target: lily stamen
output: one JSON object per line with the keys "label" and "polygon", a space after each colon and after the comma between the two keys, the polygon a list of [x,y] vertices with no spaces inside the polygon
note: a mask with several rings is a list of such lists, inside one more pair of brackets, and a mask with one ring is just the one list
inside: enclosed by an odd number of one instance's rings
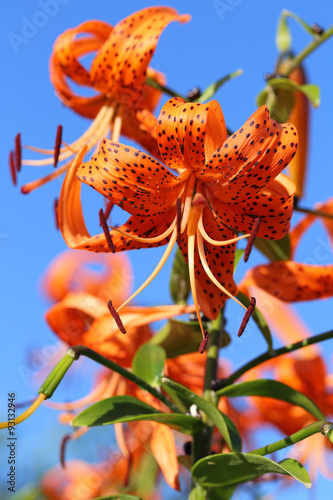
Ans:
{"label": "lily stamen", "polygon": [[221,241],[210,238],[206,231],[205,231],[203,223],[203,217],[202,214],[199,220],[198,227],[199,231],[202,235],[205,241],[215,246],[225,246],[230,244],[235,243],[243,239],[250,237],[250,234],[246,234],[227,240],[223,240]]}
{"label": "lily stamen", "polygon": [[168,229],[161,234],[155,237],[150,238],[148,237],[143,237],[137,236],[132,233],[128,233],[116,227],[110,226],[112,230],[116,231],[125,236],[135,241],[142,243],[152,244],[157,243],[169,236],[169,235],[174,229],[176,225],[177,221],[177,217],[176,216],[174,220]]}
{"label": "lily stamen", "polygon": [[122,322],[118,313],[118,311],[116,311],[113,305],[111,300],[109,300],[107,304],[108,308],[118,327],[120,331],[124,334],[126,334],[126,330]]}
{"label": "lily stamen", "polygon": [[195,243],[195,237],[197,229],[199,219],[201,215],[203,210],[207,203],[203,195],[197,192],[194,197],[192,202],[191,209],[188,220],[187,230],[188,240],[188,264],[189,272],[190,286],[198,320],[202,334],[203,340],[205,340],[206,336],[203,326],[200,313],[200,309],[198,301],[195,280],[195,265],[194,261]]}
{"label": "lily stamen", "polygon": [[199,348],[199,352],[202,353],[204,353],[206,346],[208,342],[209,336],[209,334],[206,330],[204,333],[204,337],[201,341]]}
{"label": "lily stamen", "polygon": [[243,333],[246,327],[248,322],[254,311],[255,310],[256,300],[254,297],[251,297],[249,306],[247,309],[239,329],[238,333],[238,337],[240,337]]}
{"label": "lily stamen", "polygon": [[14,154],[15,161],[15,165],[17,172],[20,172],[21,168],[22,158],[21,136],[21,135],[22,134],[18,133],[15,138],[15,156]]}
{"label": "lily stamen", "polygon": [[249,239],[246,246],[244,254],[244,262],[247,262],[251,252],[254,242],[256,236],[258,232],[261,221],[261,217],[257,217],[254,222],[250,235]]}
{"label": "lily stamen", "polygon": [[54,211],[54,217],[56,229],[59,230],[59,226],[58,211],[58,200],[56,197],[54,201],[54,207],[53,205]]}
{"label": "lily stamen", "polygon": [[[170,240],[162,257],[158,264],[154,270],[144,283],[140,286],[138,290],[134,293],[119,307],[118,306],[117,313],[128,303],[140,293],[157,275],[164,265],[171,253],[176,242],[177,236],[177,230],[178,229],[174,228]],[[175,218],[174,223],[175,225],[176,220]],[[146,243],[148,239],[145,239]]]}
{"label": "lily stamen", "polygon": [[197,234],[197,241],[200,259],[200,260],[205,271],[207,275],[217,288],[218,288],[242,307],[246,310],[246,307],[236,298],[224,287],[218,281],[213,274],[208,265],[204,249],[203,238],[201,234],[198,229]]}
{"label": "lily stamen", "polygon": [[14,184],[15,187],[17,183],[16,170],[16,169],[14,161],[14,155],[13,151],[10,151],[9,158],[9,163],[11,176],[13,184]]}
{"label": "lily stamen", "polygon": [[178,198],[176,204],[176,217],[177,235],[177,244],[180,245],[181,237],[181,227],[182,209],[182,205],[181,200],[182,199]]}
{"label": "lily stamen", "polygon": [[109,231],[103,209],[101,209],[100,208],[99,213],[100,224],[102,228],[108,245],[112,253],[115,253],[116,250]]}
{"label": "lily stamen", "polygon": [[62,133],[63,129],[61,125],[60,124],[57,128],[55,143],[54,150],[54,168],[56,168],[58,164],[60,152],[62,137]]}

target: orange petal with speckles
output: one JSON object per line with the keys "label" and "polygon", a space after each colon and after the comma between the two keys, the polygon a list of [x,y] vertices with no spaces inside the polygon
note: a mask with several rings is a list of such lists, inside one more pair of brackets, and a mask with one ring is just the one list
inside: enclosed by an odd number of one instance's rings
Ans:
{"label": "orange petal with speckles", "polygon": [[255,286],[260,287],[273,296],[285,302],[296,302],[331,297],[333,294],[333,265],[319,266],[300,263],[292,261],[277,261],[266,265],[258,266],[248,271],[244,279],[249,279],[253,282]]}
{"label": "orange petal with speckles", "polygon": [[225,143],[213,155],[206,165],[199,177],[201,181],[205,182],[211,192],[217,197],[227,203],[239,204],[250,198],[261,190],[277,176],[288,164],[295,155],[297,148],[297,132],[294,126],[290,124],[281,125],[270,118],[267,106],[262,106],[249,118],[241,128],[225,141]]}
{"label": "orange petal with speckles", "polygon": [[245,201],[235,205],[222,201],[208,192],[208,197],[214,210],[219,216],[225,224],[229,224],[236,230],[250,233],[256,218],[260,217],[261,221],[257,235],[259,237],[269,239],[279,239],[286,235],[290,226],[290,221],[293,211],[293,197],[296,190],[296,186],[293,181],[283,174],[279,174],[276,178],[267,185],[261,191]]}
{"label": "orange petal with speckles", "polygon": [[179,491],[180,489],[179,476],[178,478],[179,470],[176,448],[173,434],[170,428],[164,425],[154,423],[154,428],[150,442],[151,450],[162,472],[167,483],[173,488]]}
{"label": "orange petal with speckles", "polygon": [[[82,184],[77,178],[76,174],[77,166],[74,162],[68,171],[65,178],[60,195],[58,209],[59,228],[66,243],[71,249],[82,249],[94,252],[111,252],[103,232],[92,237],[86,227],[82,210],[80,193]],[[141,237],[155,237],[163,233],[171,224],[176,214],[176,208],[172,208],[158,216],[154,216],[153,218],[141,216],[133,216],[123,225],[119,227],[122,231],[131,233]],[[127,238],[116,230],[110,232],[116,251],[143,248],[147,248],[166,244],[169,239],[168,237],[154,244],[139,243]]]}
{"label": "orange petal with speckles", "polygon": [[134,148],[126,146],[103,139],[98,154],[89,161],[83,164],[77,170],[78,179],[89,185],[123,209],[131,214],[147,216],[155,215],[165,212],[170,206],[174,206],[184,187],[184,182],[170,172],[155,159]]}
{"label": "orange petal with speckles", "polygon": [[143,99],[143,87],[146,77],[147,68],[156,47],[159,37],[166,26],[173,21],[187,22],[191,17],[187,15],[179,15],[175,9],[167,7],[150,7],[141,10],[120,21],[113,29],[108,39],[103,45],[97,54],[91,65],[91,76],[94,87],[106,94],[110,93],[118,95],[121,101],[129,107],[134,103]]}
{"label": "orange petal with speckles", "polygon": [[211,101],[205,104],[193,103],[187,103],[181,98],[176,97],[169,100],[163,107],[158,118],[157,135],[161,156],[166,164],[171,168],[179,170],[186,168],[201,169],[217,148],[226,140],[227,136],[226,126],[221,108],[217,101]]}
{"label": "orange petal with speckles", "polygon": [[[207,275],[199,258],[198,249],[196,243],[194,256],[196,288],[200,308],[207,317],[214,320],[218,315],[221,308],[227,299],[227,295],[214,284]],[[234,257],[236,247],[235,243],[225,246],[214,246],[206,241],[204,244],[206,260],[213,274],[219,283],[223,285],[230,293],[234,294],[237,289],[233,279]],[[209,236],[213,239],[221,241],[230,239],[235,237],[235,233],[231,229],[224,225],[218,217],[214,215],[209,208],[205,208],[203,214],[204,227]],[[187,246],[188,238],[185,232],[181,235],[180,248],[187,261]]]}

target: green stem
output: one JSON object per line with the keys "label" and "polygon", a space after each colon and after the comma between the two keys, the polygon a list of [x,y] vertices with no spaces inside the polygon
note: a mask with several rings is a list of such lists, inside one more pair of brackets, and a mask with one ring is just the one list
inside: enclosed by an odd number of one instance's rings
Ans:
{"label": "green stem", "polygon": [[312,215],[325,218],[333,219],[333,214],[328,213],[317,210],[309,209],[296,206],[294,209],[295,211]]}
{"label": "green stem", "polygon": [[244,365],[227,378],[223,380],[223,387],[230,385],[248,371],[264,362],[285,354],[289,353],[316,343],[333,338],[333,330],[320,334],[286,346],[278,349],[268,351],[252,360]]}
{"label": "green stem", "polygon": [[120,366],[89,348],[84,346],[75,346],[71,348],[78,356],[82,355],[87,357],[104,366],[118,373],[127,379],[131,381],[137,385],[151,394],[163,403],[173,412],[177,413],[181,413],[181,410],[159,391],[151,386],[131,372]]}
{"label": "green stem", "polygon": [[324,426],[330,425],[330,422],[321,421],[317,421],[298,431],[289,436],[275,442],[262,447],[252,451],[250,453],[258,455],[264,455],[272,453],[290,446],[300,441],[305,439],[314,434],[322,432]]}
{"label": "green stem", "polygon": [[207,350],[207,355],[205,375],[204,386],[204,394],[208,389],[210,392],[211,382],[212,380],[216,379],[217,375],[218,361],[219,349],[223,324],[223,309],[218,318],[212,322],[212,328],[209,337],[208,345]]}
{"label": "green stem", "polygon": [[188,102],[189,102],[189,99],[179,93],[168,87],[161,85],[153,79],[148,77],[146,80],[146,83],[151,86],[159,90],[172,97],[179,97],[183,99]]}
{"label": "green stem", "polygon": [[295,57],[290,61],[290,64],[287,70],[284,74],[285,76],[289,76],[291,72],[299,66],[305,58],[309,55],[323,43],[329,38],[333,35],[333,26],[328,29],[319,37],[315,39],[302,51]]}

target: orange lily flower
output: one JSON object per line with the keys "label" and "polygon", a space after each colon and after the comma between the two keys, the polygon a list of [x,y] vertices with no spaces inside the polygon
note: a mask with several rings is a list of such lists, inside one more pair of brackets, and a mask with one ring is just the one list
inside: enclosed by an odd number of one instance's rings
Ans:
{"label": "orange lily flower", "polygon": [[[68,169],[75,155],[83,144],[87,144],[90,151],[96,146],[102,138],[111,133],[114,141],[118,141],[121,133],[138,142],[152,154],[158,155],[158,151],[155,128],[156,120],[152,113],[158,103],[161,92],[146,83],[147,75],[161,85],[166,84],[164,75],[148,67],[160,36],[165,27],[172,21],[186,22],[190,19],[190,15],[179,15],[175,9],[168,7],[151,7],[141,10],[122,20],[114,27],[102,21],[88,21],[66,31],[59,36],[54,45],[50,61],[50,77],[58,96],[64,104],[83,116],[94,120],[82,136],[69,145],[61,142],[62,128],[58,128],[55,147],[50,150],[27,146],[28,149],[47,155],[46,159],[24,159],[22,165],[38,166],[57,165],[58,161],[65,161],[62,167],[43,178],[22,186],[22,192],[27,193],[60,175]],[[92,97],[79,96],[71,89],[68,79],[77,85],[91,88],[98,93]],[[96,53],[88,70],[81,64],[80,59],[92,53]],[[15,167],[20,168],[20,139],[19,134],[16,141]]]}
{"label": "orange lily flower", "polygon": [[161,261],[145,283],[124,305],[135,296],[153,279],[165,262],[177,241],[189,266],[191,289],[200,325],[199,307],[208,318],[216,318],[227,297],[233,298],[236,288],[233,278],[235,242],[250,235],[236,236],[234,230],[251,232],[255,221],[260,217],[258,237],[280,239],[288,232],[295,186],[292,181],[280,173],[295,155],[297,146],[297,132],[291,124],[281,125],[270,119],[268,108],[262,105],[237,132],[228,139],[223,114],[216,100],[205,104],[185,103],[181,98],[173,98],[166,103],[160,113],[157,130],[161,157],[168,166],[180,174],[175,176],[159,162],[138,150],[104,139],[96,156],[81,166],[84,149],[77,157],[64,182],[59,203],[59,216],[60,228],[68,247],[101,252],[111,252],[104,234],[91,237],[85,226],[80,201],[80,186],[75,177],[88,184],[132,215],[127,222],[109,233],[116,251],[157,246],[168,243]]}
{"label": "orange lily flower", "polygon": [[[270,378],[283,382],[306,395],[318,406],[327,418],[333,415],[333,384],[332,375],[327,373],[327,368],[323,359],[318,351],[305,353],[300,353],[296,356],[289,356],[266,362],[262,367],[249,371],[249,379],[263,377],[266,370],[270,371]],[[270,423],[278,427],[284,434],[289,435],[297,431],[315,421],[313,416],[300,407],[270,398],[252,397],[251,399],[259,413],[256,418],[257,424]],[[302,462],[309,462],[309,472],[311,477],[316,477],[319,470],[328,477],[333,478],[332,468],[327,466],[329,459],[327,451],[331,456],[332,450],[332,445],[320,435],[315,435],[294,445],[291,455]]]}

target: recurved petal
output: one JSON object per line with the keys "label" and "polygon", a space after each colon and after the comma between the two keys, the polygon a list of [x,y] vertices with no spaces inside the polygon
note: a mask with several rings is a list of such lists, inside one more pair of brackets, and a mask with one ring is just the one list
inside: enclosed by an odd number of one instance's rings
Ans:
{"label": "recurved petal", "polygon": [[129,111],[126,114],[124,108],[122,108],[123,113],[122,120],[122,134],[127,137],[134,140],[139,144],[153,156],[159,160],[161,159],[156,134],[156,130],[157,118],[149,111],[145,109],[136,110],[134,113]]}
{"label": "recurved petal", "polygon": [[157,129],[158,141],[161,155],[165,163],[171,168],[179,170],[187,169],[191,168],[196,170],[202,169],[206,161],[218,147],[220,147],[227,137],[226,127],[222,111],[217,101],[212,101],[206,104],[194,103],[187,103],[181,98],[176,97],[169,100],[163,107],[159,116]]}
{"label": "recurved petal", "polygon": [[209,193],[208,195],[213,209],[225,223],[229,225],[238,231],[251,232],[255,219],[260,216],[261,221],[257,235],[259,237],[269,239],[281,239],[288,232],[293,209],[293,198],[296,190],[296,186],[293,181],[283,174],[279,174],[278,176],[259,192],[244,202],[236,205],[222,201]]}
{"label": "recurved petal", "polygon": [[277,261],[266,265],[258,266],[252,269],[250,278],[254,282],[255,286],[260,287],[273,296],[285,302],[296,302],[310,300],[314,300],[320,298],[327,298],[333,296],[333,265],[322,266],[305,264],[292,261]]}
{"label": "recurved petal", "polygon": [[173,434],[170,428],[165,425],[154,423],[154,428],[150,442],[151,450],[164,476],[167,483],[173,488],[177,490],[180,490],[179,476],[178,478],[179,469],[177,457],[176,447]]}
{"label": "recurved petal", "polygon": [[134,148],[126,146],[103,139],[101,143],[99,152],[90,161],[80,165],[77,171],[77,178],[91,186],[114,203],[131,214],[148,216],[162,214],[171,206],[174,206],[184,187],[184,182],[170,172],[155,159]]}
{"label": "recurved petal", "polygon": [[[112,26],[102,21],[88,21],[81,24],[75,28],[71,28],[67,30],[58,37],[53,47],[53,51],[50,60],[50,74],[51,80],[54,84],[54,77],[57,76],[63,79],[67,76],[80,85],[90,85],[90,75],[88,70],[79,62],[79,58],[99,49],[110,34],[112,30]],[[77,36],[84,33],[88,33],[90,35],[77,38]]]}
{"label": "recurved petal", "polygon": [[91,77],[95,88],[111,95],[116,95],[128,104],[139,102],[143,96],[143,85],[145,81],[147,68],[154,52],[159,38],[165,27],[173,21],[187,22],[191,17],[187,15],[179,15],[175,9],[167,7],[149,7],[135,13],[119,22],[114,28],[110,36],[100,49],[91,66]]}
{"label": "recurved petal", "polygon": [[[77,156],[67,173],[61,189],[58,208],[58,213],[59,227],[65,241],[69,248],[87,250],[95,252],[111,252],[103,232],[92,237],[86,227],[82,210],[80,193],[82,183],[77,179],[76,172],[77,168],[82,162],[83,156],[85,151],[81,151]],[[154,237],[163,234],[169,227],[176,214],[176,208],[172,207],[161,215],[152,217],[138,216],[133,216],[123,225],[117,229],[142,237]],[[116,252],[130,249],[145,248],[160,246],[167,243],[169,236],[155,243],[139,243],[125,236],[118,231],[115,230],[110,232]]]}
{"label": "recurved petal", "polygon": [[226,202],[235,204],[242,203],[257,193],[277,176],[289,163],[296,153],[297,147],[297,131],[292,124],[279,124],[270,118],[267,106],[262,106],[250,117],[240,129],[227,139],[221,148],[217,149],[208,162],[199,179],[206,183],[211,191],[220,199]]}

